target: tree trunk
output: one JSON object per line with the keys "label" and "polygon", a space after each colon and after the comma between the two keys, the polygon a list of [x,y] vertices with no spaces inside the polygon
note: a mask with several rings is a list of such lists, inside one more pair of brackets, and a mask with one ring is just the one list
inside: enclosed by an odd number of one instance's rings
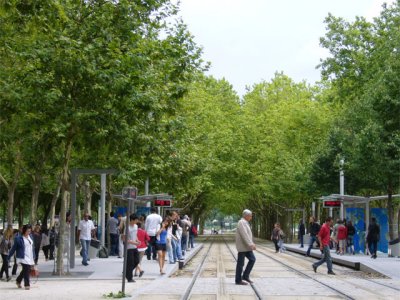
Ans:
{"label": "tree trunk", "polygon": [[[68,136],[69,137],[66,142],[64,158],[62,173],[61,179],[62,185],[62,193],[60,213],[60,217],[59,238],[58,237],[59,245],[57,251],[56,274],[60,275],[60,276],[64,274],[64,267],[63,263],[64,251],[64,239],[66,228],[66,214],[67,192],[69,189],[69,164],[71,156],[72,148],[72,143],[73,135],[71,131]],[[73,245],[70,246],[73,247]]]}
{"label": "tree trunk", "polygon": [[57,186],[52,198],[50,210],[50,227],[51,229],[54,225],[55,209],[57,201],[59,197],[62,184],[62,183],[61,179],[60,179]]}
{"label": "tree trunk", "polygon": [[90,216],[91,214],[92,216],[91,212],[91,203],[93,190],[91,189],[90,182],[88,181],[86,181],[84,185],[85,188],[84,189],[85,200],[84,203],[84,212],[88,212]]}
{"label": "tree trunk", "polygon": [[14,196],[17,184],[19,180],[21,173],[21,169],[19,165],[17,163],[14,173],[13,181],[12,181],[10,185],[0,173],[0,181],[2,181],[6,187],[7,189],[7,194],[8,198],[7,203],[7,220],[8,226],[11,225],[12,227],[14,216],[13,217],[14,209]]}
{"label": "tree trunk", "polygon": [[30,224],[36,224],[38,220],[37,215],[38,201],[42,177],[38,170],[33,178],[32,195],[31,209],[30,216]]}

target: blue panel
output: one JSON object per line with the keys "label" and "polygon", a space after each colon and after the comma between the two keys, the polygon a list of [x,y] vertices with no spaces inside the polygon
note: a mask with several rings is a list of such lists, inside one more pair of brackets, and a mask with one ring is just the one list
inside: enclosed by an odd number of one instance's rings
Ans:
{"label": "blue panel", "polygon": [[126,216],[127,208],[128,207],[119,207],[115,206],[114,205],[113,210],[115,213],[115,217],[117,217],[120,213],[122,216]]}
{"label": "blue panel", "polygon": [[136,213],[139,217],[143,215],[147,216],[148,215],[150,214],[150,207],[147,207],[140,206],[136,207]]}
{"label": "blue panel", "polygon": [[386,253],[388,252],[389,232],[388,217],[386,208],[372,208],[371,211],[371,217],[375,217],[380,227],[380,239],[378,245],[378,251],[380,251]]}
{"label": "blue panel", "polygon": [[352,221],[354,228],[355,226],[356,233],[354,237],[354,249],[356,253],[364,253],[365,247],[365,213],[363,208],[346,208],[346,219]]}

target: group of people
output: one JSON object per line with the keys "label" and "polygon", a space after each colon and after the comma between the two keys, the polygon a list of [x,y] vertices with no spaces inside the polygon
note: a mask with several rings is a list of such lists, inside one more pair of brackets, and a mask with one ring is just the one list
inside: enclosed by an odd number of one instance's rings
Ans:
{"label": "group of people", "polygon": [[[125,276],[128,282],[135,282],[133,277],[137,276],[141,277],[144,273],[141,262],[145,254],[148,260],[158,261],[161,275],[165,274],[165,264],[167,254],[168,256],[168,263],[173,264],[179,261],[183,261],[187,251],[194,247],[194,239],[197,234],[197,229],[196,225],[192,224],[190,218],[186,215],[182,216],[176,211],[172,211],[164,218],[159,215],[156,208],[151,208],[149,216],[139,216],[133,213],[129,217],[129,226],[126,232],[125,225],[126,220],[120,215],[118,222],[111,220],[108,221],[110,233],[115,225],[118,231],[117,236],[111,237],[111,255],[116,255],[117,252],[120,258],[123,254],[124,243],[126,243],[127,250]],[[122,242],[115,245],[118,240]],[[114,216],[110,215],[111,219]]]}
{"label": "group of people", "polygon": [[[110,219],[108,220],[111,244],[111,255],[122,255],[123,243],[127,244],[125,276],[128,282],[135,282],[134,276],[141,277],[144,273],[141,264],[142,258],[146,255],[148,260],[152,259],[158,261],[161,275],[165,274],[165,264],[167,253],[169,263],[174,264],[178,261],[184,260],[185,253],[194,247],[194,238],[197,234],[197,226],[191,223],[190,218],[186,215],[181,217],[177,211],[170,212],[164,219],[158,214],[156,209],[152,207],[150,215],[146,217],[133,214],[129,215],[129,228],[125,231],[125,220],[120,216],[113,221],[114,214],[110,214]],[[10,227],[0,234],[0,252],[3,262],[0,273],[0,280],[5,273],[7,282],[11,280],[9,273],[9,261],[15,255],[15,265],[21,264],[22,270],[16,279],[17,288],[22,288],[23,280],[25,289],[30,290],[30,271],[38,262],[39,250],[42,249],[46,260],[54,258],[54,251],[55,239],[54,228],[50,231],[39,226],[24,225],[20,231],[14,232]],[[314,217],[311,217],[309,230],[310,234],[310,244],[306,255],[309,255],[315,241],[319,245],[322,255],[320,260],[311,265],[315,273],[318,267],[326,262],[329,275],[335,275],[332,268],[331,247],[337,247],[337,254],[344,254],[347,247],[354,255],[354,247],[352,241],[355,231],[354,227],[350,221],[346,223],[338,219],[334,227],[332,217],[327,217],[324,224],[320,226]],[[235,283],[239,285],[246,285],[254,282],[249,277],[256,260],[253,252],[256,248],[253,238],[250,223],[252,216],[252,211],[245,209],[237,226],[236,235],[236,247],[238,252],[235,279]],[[78,226],[78,234],[82,248],[81,253],[83,265],[88,265],[88,250],[95,228],[87,213],[85,213]],[[367,235],[368,248],[372,258],[376,258],[377,245],[380,235],[380,229],[375,218],[372,218]],[[284,251],[283,241],[284,235],[279,223],[275,223],[271,238],[274,243],[276,252]],[[301,221],[298,233],[302,236],[306,233],[304,225]],[[248,261],[244,271],[245,257]],[[302,237],[300,247],[304,247]]]}
{"label": "group of people", "polygon": [[[335,224],[331,227],[329,245],[330,249],[334,249],[338,255],[343,255],[347,253],[355,255],[354,242],[354,237],[356,233],[356,230],[351,220],[345,220],[337,219]],[[380,236],[380,228],[376,221],[376,218],[373,217],[367,231],[366,240],[367,244],[367,248],[372,258],[376,258],[377,246]],[[310,237],[309,246],[305,256],[309,256],[315,242],[319,248],[320,242],[318,236],[321,227],[314,217],[310,217],[309,226],[309,231]],[[300,220],[299,231],[300,248],[304,247],[303,242],[303,237],[305,233],[304,223]]]}
{"label": "group of people", "polygon": [[[351,253],[354,253],[353,237],[355,233],[355,229],[351,221],[346,222],[339,219],[333,227],[333,220],[331,217],[327,217],[325,222],[319,231],[317,235],[319,241],[320,249],[322,253],[322,257],[318,262],[311,264],[315,273],[318,267],[326,261],[329,275],[335,275],[332,269],[332,261],[330,253],[331,248],[336,248],[336,254],[343,255],[346,250],[346,244],[350,249]],[[371,258],[377,259],[377,245],[380,238],[380,228],[376,221],[376,218],[373,217],[368,227],[366,239]]]}
{"label": "group of people", "polygon": [[[22,279],[24,282],[24,288],[29,291],[30,287],[30,272],[33,267],[37,265],[40,251],[42,248],[46,261],[54,259],[55,239],[55,229],[49,230],[44,226],[37,225],[33,226],[27,224],[18,230],[14,230],[10,227],[0,234],[0,251],[2,259],[2,265],[0,273],[0,279],[2,279],[4,273],[6,277],[6,281],[10,281],[12,275],[17,275],[17,269],[19,264],[23,267],[16,279],[16,284],[18,288],[22,288]],[[13,259],[14,264],[10,275],[9,271],[10,263]]]}

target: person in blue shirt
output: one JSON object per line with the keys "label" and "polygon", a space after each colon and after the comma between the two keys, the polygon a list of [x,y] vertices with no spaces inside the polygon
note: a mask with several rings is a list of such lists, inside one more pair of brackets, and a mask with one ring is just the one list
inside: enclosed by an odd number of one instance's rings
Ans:
{"label": "person in blue shirt", "polygon": [[162,223],[160,229],[157,231],[156,236],[156,248],[158,256],[158,260],[160,268],[160,273],[161,275],[165,274],[164,269],[166,251],[167,237],[167,231],[170,224],[170,223],[169,219],[165,219]]}

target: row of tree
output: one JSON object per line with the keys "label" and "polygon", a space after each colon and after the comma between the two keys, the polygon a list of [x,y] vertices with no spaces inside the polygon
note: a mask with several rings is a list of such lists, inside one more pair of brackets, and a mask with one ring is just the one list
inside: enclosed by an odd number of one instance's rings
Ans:
{"label": "row of tree", "polygon": [[[346,193],[364,195],[387,194],[391,239],[398,235],[399,201],[391,196],[400,190],[400,9],[399,3],[383,8],[382,14],[371,23],[360,17],[351,23],[330,15],[326,18],[327,32],[320,44],[331,52],[330,57],[321,61],[322,82],[313,87],[305,82],[297,83],[282,73],[276,73],[272,80],[253,84],[241,100],[227,80],[217,80],[204,74],[207,65],[201,60],[201,52],[182,21],[172,21],[179,8],[167,0],[135,1],[3,1],[0,11],[0,111],[0,159],[1,201],[7,205],[7,221],[12,224],[16,205],[21,218],[29,212],[31,223],[41,218],[45,223],[52,211],[63,215],[69,206],[70,168],[115,168],[120,172],[110,177],[108,189],[110,195],[128,185],[143,186],[146,178],[150,178],[152,193],[169,192],[175,196],[176,205],[203,221],[214,207],[227,214],[237,213],[247,206],[255,212],[261,221],[260,234],[266,236],[272,216],[284,208],[310,208],[315,197],[338,192],[339,161],[345,158]],[[82,193],[81,205],[90,210],[91,195],[98,188],[95,178],[81,176],[79,183]],[[109,204],[117,201],[109,197]]]}

